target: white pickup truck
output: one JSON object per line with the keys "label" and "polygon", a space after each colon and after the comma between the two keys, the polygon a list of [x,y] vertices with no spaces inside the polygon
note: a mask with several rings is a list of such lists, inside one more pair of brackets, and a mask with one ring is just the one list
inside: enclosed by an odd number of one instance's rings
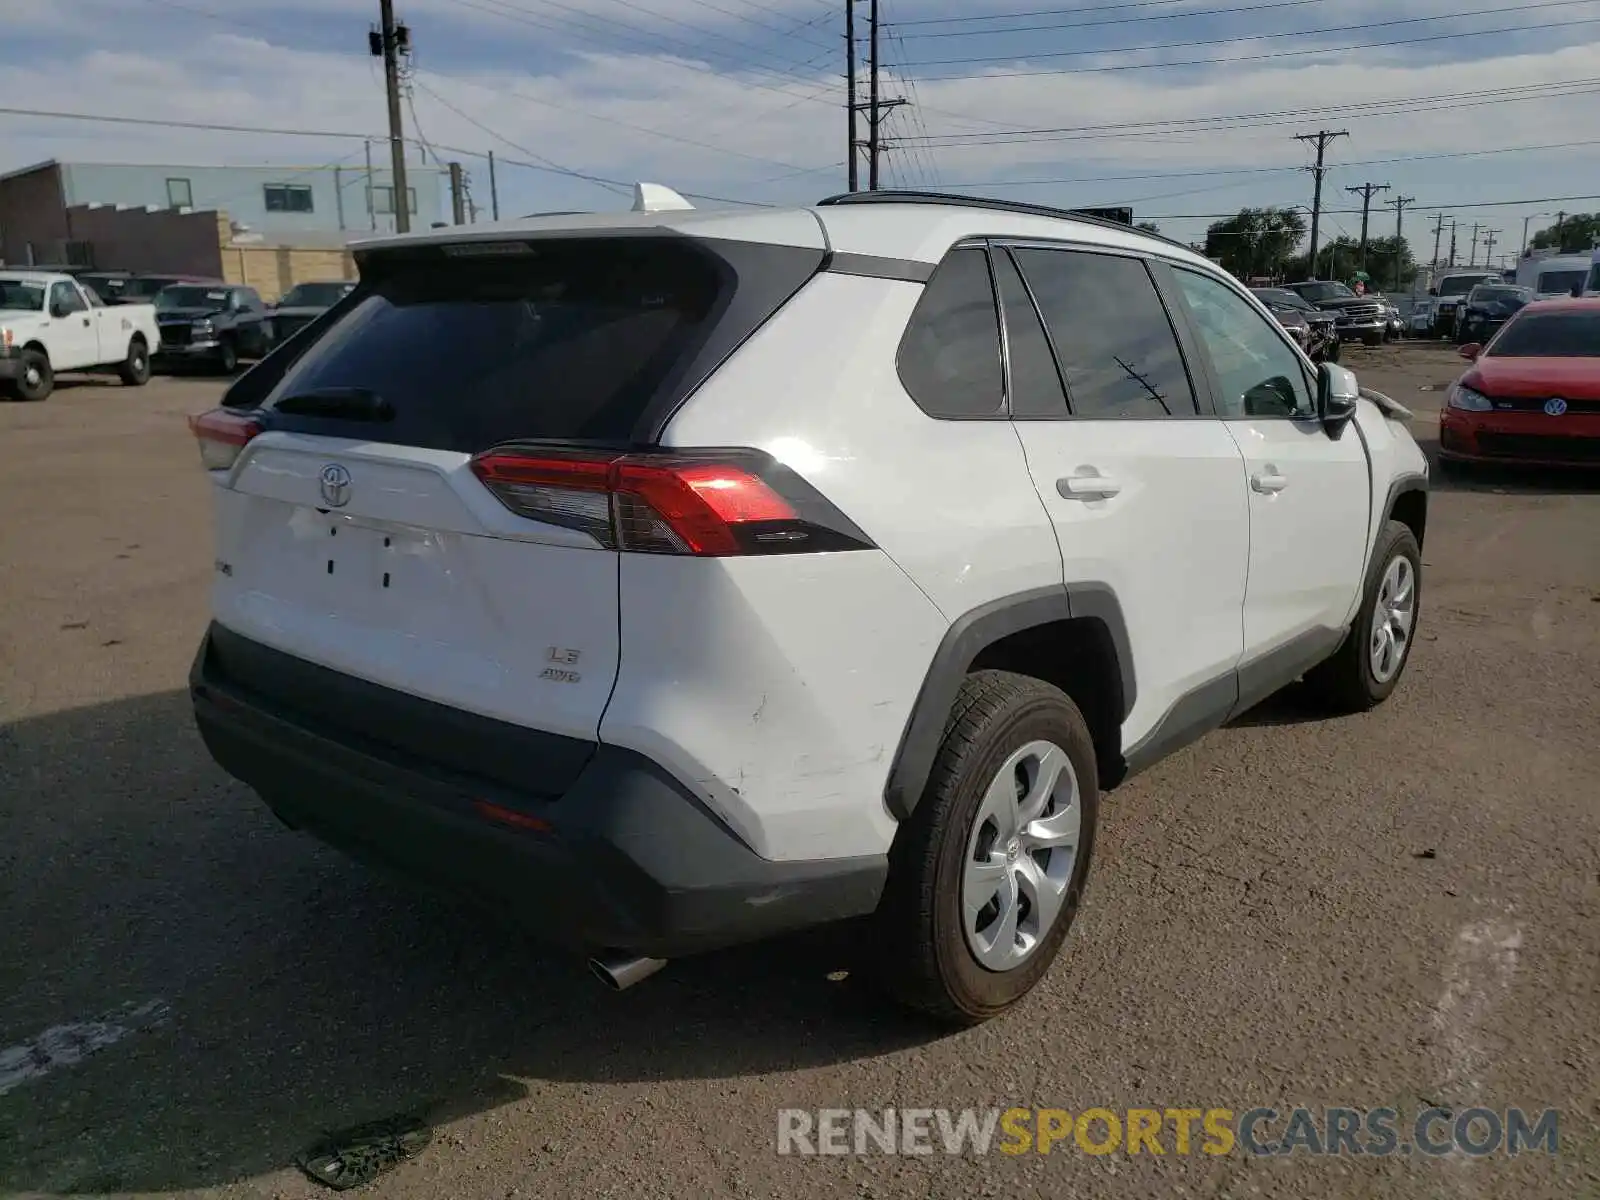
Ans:
{"label": "white pickup truck", "polygon": [[154,305],[146,304],[105,305],[93,291],[83,288],[68,274],[0,269],[0,387],[25,400],[43,400],[53,392],[55,374],[64,371],[116,372],[124,384],[137,387],[149,381],[151,354],[160,341]]}

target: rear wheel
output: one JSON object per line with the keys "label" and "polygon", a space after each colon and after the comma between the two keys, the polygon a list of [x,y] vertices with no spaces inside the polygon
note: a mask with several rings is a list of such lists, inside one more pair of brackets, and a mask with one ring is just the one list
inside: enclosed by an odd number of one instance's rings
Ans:
{"label": "rear wheel", "polygon": [[1395,689],[1409,659],[1420,612],[1421,559],[1416,539],[1410,528],[1393,519],[1387,523],[1374,554],[1361,605],[1344,642],[1335,654],[1306,675],[1306,682],[1335,712],[1352,713],[1369,710],[1385,700]]}
{"label": "rear wheel", "polygon": [[140,336],[131,339],[127,355],[118,372],[121,380],[126,386],[143,386],[149,379],[152,372],[148,347]]}
{"label": "rear wheel", "polygon": [[889,877],[878,914],[870,970],[882,988],[901,1002],[951,1023],[973,1024],[998,1015],[1021,1000],[1047,972],[1076,914],[1092,851],[1098,808],[1097,761],[1088,728],[1078,707],[1062,691],[1033,678],[1000,671],[980,671],[968,676],[955,703],[925,792],[913,815],[902,827],[891,854]]}
{"label": "rear wheel", "polygon": [[53,372],[48,357],[41,351],[26,348],[19,357],[18,374],[13,385],[16,395],[24,401],[41,401],[49,397],[54,389]]}

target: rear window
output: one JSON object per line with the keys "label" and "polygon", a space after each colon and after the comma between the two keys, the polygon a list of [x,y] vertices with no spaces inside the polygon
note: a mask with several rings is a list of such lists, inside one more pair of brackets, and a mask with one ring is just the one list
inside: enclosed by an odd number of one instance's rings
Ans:
{"label": "rear window", "polygon": [[[730,283],[724,264],[686,239],[618,238],[535,243],[530,253],[478,258],[435,255],[375,260],[366,269],[365,287],[352,306],[290,365],[264,400],[267,409],[315,394],[366,393],[387,419],[363,421],[352,433],[363,438],[472,453],[511,439],[627,441],[646,406],[704,339]],[[305,403],[287,403],[296,415],[272,425],[335,432],[305,418]]]}

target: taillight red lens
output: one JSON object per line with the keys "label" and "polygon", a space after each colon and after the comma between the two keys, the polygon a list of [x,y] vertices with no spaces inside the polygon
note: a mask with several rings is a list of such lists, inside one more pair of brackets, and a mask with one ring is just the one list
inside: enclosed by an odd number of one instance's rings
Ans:
{"label": "taillight red lens", "polygon": [[226,470],[234,464],[245,445],[262,431],[260,423],[251,417],[226,409],[219,408],[188,418],[189,427],[197,440],[203,464],[207,470]]}
{"label": "taillight red lens", "polygon": [[762,457],[749,452],[734,452],[727,461],[699,455],[649,454],[623,455],[563,455],[502,449],[474,458],[471,468],[502,503],[521,516],[585,531],[607,548],[640,552],[709,556],[854,548],[865,543],[814,519],[832,510],[819,498],[812,500],[810,517],[803,518],[796,504],[764,478],[758,466],[738,461],[741,456]]}

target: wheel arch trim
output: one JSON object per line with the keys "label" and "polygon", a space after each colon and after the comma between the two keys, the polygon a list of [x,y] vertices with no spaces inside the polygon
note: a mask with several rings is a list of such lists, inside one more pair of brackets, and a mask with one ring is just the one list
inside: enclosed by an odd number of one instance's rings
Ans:
{"label": "wheel arch trim", "polygon": [[939,749],[950,710],[973,663],[985,649],[1006,638],[1033,628],[1069,619],[1096,620],[1105,626],[1116,656],[1121,685],[1121,717],[1125,719],[1137,695],[1127,624],[1115,590],[1100,581],[1076,581],[1028,590],[979,605],[953,621],[938,646],[918,692],[891,765],[884,793],[885,806],[898,821],[908,819],[920,799]]}

